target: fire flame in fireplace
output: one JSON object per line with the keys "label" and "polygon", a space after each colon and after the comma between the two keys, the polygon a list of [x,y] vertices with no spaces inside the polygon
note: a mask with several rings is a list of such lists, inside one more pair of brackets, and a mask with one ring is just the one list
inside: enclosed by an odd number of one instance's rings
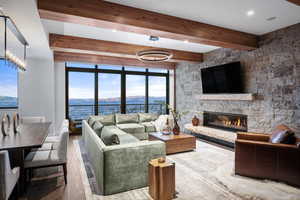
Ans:
{"label": "fire flame in fireplace", "polygon": [[238,118],[234,120],[224,119],[223,118],[222,123],[226,126],[232,126],[239,127],[244,126],[244,124],[240,118]]}

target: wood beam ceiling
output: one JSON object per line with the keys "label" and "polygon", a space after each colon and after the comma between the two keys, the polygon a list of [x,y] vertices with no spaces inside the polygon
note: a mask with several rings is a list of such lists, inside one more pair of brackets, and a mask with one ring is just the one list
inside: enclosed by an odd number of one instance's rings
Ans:
{"label": "wood beam ceiling", "polygon": [[54,61],[59,62],[74,62],[97,63],[114,65],[131,66],[133,66],[155,68],[175,69],[176,65],[176,63],[172,62],[148,63],[142,62],[136,59],[130,58],[125,58],[110,56],[98,55],[92,54],[80,53],[66,52],[54,51]]}
{"label": "wood beam ceiling", "polygon": [[[136,52],[144,50],[157,49],[157,48],[145,46],[115,42],[99,40],[70,36],[61,35],[53,34],[49,34],[49,40],[50,46],[54,51],[75,52],[103,55],[120,57],[135,58],[136,60]],[[170,52],[174,55],[170,61],[173,62],[185,61],[194,62],[202,62],[203,56],[201,53],[197,53],[167,49],[162,49]]]}
{"label": "wood beam ceiling", "polygon": [[122,5],[98,0],[38,0],[38,7],[41,18],[86,25],[107,28],[116,29],[122,31],[156,36],[178,40],[187,40],[191,42],[222,47],[244,50],[252,50],[256,48],[258,44],[256,36],[251,34],[241,32],[207,24],[180,18]]}

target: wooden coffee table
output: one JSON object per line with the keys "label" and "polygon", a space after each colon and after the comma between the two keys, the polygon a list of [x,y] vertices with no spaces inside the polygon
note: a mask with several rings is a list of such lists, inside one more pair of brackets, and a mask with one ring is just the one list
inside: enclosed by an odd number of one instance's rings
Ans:
{"label": "wooden coffee table", "polygon": [[196,139],[194,136],[182,133],[181,133],[178,135],[171,134],[169,135],[164,135],[160,132],[156,132],[154,133],[150,133],[149,136],[149,140],[160,140],[166,143],[166,154],[171,154],[181,152],[190,151],[195,149],[196,147]]}

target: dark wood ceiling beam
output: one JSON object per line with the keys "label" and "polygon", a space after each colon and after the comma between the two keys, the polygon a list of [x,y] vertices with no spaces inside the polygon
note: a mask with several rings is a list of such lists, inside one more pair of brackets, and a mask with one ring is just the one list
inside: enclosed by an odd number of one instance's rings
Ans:
{"label": "dark wood ceiling beam", "polygon": [[286,0],[289,2],[297,5],[300,6],[300,0]]}
{"label": "dark wood ceiling beam", "polygon": [[148,63],[142,62],[136,59],[130,58],[126,58],[110,56],[97,55],[93,54],[78,53],[68,52],[64,52],[54,51],[54,61],[59,62],[80,62],[98,64],[108,64],[112,65],[131,66],[155,68],[175,69],[177,63],[172,62]]}
{"label": "dark wood ceiling beam", "polygon": [[[54,34],[49,34],[49,44],[51,49],[59,51],[76,52],[81,52],[94,54],[115,56],[119,57],[123,57],[136,58],[136,53],[143,50],[157,49],[158,48],[152,47],[115,42],[92,39],[79,37],[62,35]],[[172,53],[173,55],[172,59],[169,61],[174,62],[186,61],[191,62],[203,62],[203,54],[169,49],[159,48],[160,49],[165,50]]]}
{"label": "dark wood ceiling beam", "polygon": [[180,18],[122,5],[98,0],[38,0],[38,7],[41,18],[86,25],[107,28],[117,29],[123,31],[149,35],[153,35],[161,37],[179,40],[188,40],[192,42],[203,44],[243,50],[251,50],[257,48],[258,43],[255,35],[250,34],[224,28],[216,26]]}

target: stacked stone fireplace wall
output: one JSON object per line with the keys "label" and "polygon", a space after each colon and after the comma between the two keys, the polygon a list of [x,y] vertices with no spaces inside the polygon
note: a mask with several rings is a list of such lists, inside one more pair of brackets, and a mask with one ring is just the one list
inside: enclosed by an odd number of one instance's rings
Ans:
{"label": "stacked stone fireplace wall", "polygon": [[[204,62],[199,64],[183,63],[178,64],[176,70],[176,106],[178,111],[191,111],[182,118],[181,124],[190,123],[195,112],[207,111],[231,113],[248,115],[248,131],[265,132],[270,132],[275,125],[283,123],[295,129],[299,137],[300,135],[300,23],[295,25],[264,35],[259,38],[259,48],[252,51],[242,51],[222,48],[215,50],[204,55]],[[242,65],[242,74],[244,81],[245,93],[257,93],[257,99],[253,101],[236,101],[214,100],[200,100],[198,95],[202,94],[201,69],[235,61],[240,61]],[[202,119],[202,114],[197,114]]]}

